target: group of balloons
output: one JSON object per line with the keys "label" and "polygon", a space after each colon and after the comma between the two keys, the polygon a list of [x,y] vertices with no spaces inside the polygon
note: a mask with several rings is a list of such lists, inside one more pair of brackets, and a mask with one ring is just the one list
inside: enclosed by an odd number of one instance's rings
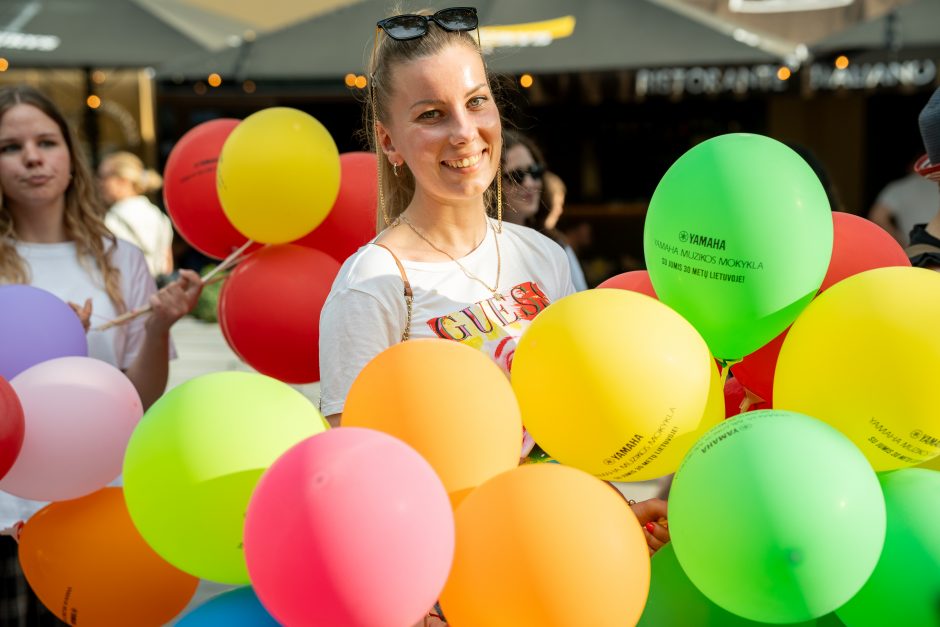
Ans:
{"label": "group of balloons", "polygon": [[[349,391],[340,429],[330,430],[316,408],[287,384],[317,380],[315,323],[340,261],[368,239],[373,226],[374,155],[340,155],[319,123],[299,111],[272,108],[241,121],[219,120],[196,127],[176,146],[167,167],[166,203],[180,233],[199,251],[223,259],[249,241],[258,243],[225,281],[220,304],[221,326],[234,351],[263,374],[228,372],[200,376],[166,393],[140,421],[139,409],[112,417],[103,454],[82,460],[83,406],[102,411],[87,397],[50,398],[49,386],[86,385],[69,379],[78,355],[37,354],[37,364],[0,364],[0,464],[13,444],[21,449],[0,487],[20,476],[40,483],[19,494],[57,501],[29,520],[21,538],[21,563],[39,597],[65,619],[72,613],[90,624],[163,624],[182,610],[200,578],[250,587],[224,595],[183,618],[181,625],[252,624],[404,626],[415,623],[437,601],[454,627],[599,624],[683,625],[818,624],[932,624],[940,587],[940,472],[911,467],[940,455],[939,426],[927,395],[929,368],[940,356],[931,316],[940,304],[940,275],[910,267],[897,245],[859,217],[831,214],[821,184],[795,152],[767,137],[724,135],[692,148],[666,173],[651,202],[644,240],[648,269],[555,302],[534,320],[516,349],[511,383],[487,357],[472,348],[443,340],[410,341],[388,348],[365,367]],[[650,560],[643,533],[625,499],[601,481],[641,481],[675,472],[668,524],[674,541]],[[723,383],[729,369],[775,408],[725,419]],[[28,456],[34,412],[70,440]],[[522,425],[558,464],[518,465]],[[125,487],[98,489],[123,470]],[[58,376],[36,369],[61,362]],[[115,381],[106,382],[112,395],[126,391]]]}
{"label": "group of balloons", "polygon": [[[671,551],[654,557],[651,599],[641,624],[731,625],[764,622],[795,624],[824,619],[857,627],[891,623],[939,625],[936,604],[940,594],[940,538],[925,531],[940,513],[940,472],[912,467],[938,459],[940,426],[930,393],[931,366],[940,356],[940,340],[931,323],[940,307],[940,274],[911,267],[901,246],[876,225],[855,216],[831,213],[823,188],[808,165],[786,145],[758,135],[731,134],[708,140],[683,155],[664,176],[652,199],[645,226],[644,245],[648,270],[614,277],[598,290],[575,294],[551,306],[536,319],[517,347],[512,378],[525,426],[550,456],[607,480],[631,481],[676,472],[670,502]],[[743,414],[725,422],[719,392],[708,387],[717,372],[712,357],[776,409]],[[697,598],[700,623],[685,615],[686,604],[673,605],[672,595]]]}
{"label": "group of balloons", "polygon": [[223,285],[219,305],[220,326],[230,347],[241,359],[260,372],[286,382],[299,384],[319,381],[318,334],[317,319],[342,261],[375,235],[376,160],[373,153],[353,152],[340,155],[331,136],[316,118],[293,108],[276,107],[262,110],[242,120],[218,119],[200,124],[186,133],[172,149],[165,168],[164,202],[177,231],[193,247],[211,258],[225,259],[249,242],[253,242]]}

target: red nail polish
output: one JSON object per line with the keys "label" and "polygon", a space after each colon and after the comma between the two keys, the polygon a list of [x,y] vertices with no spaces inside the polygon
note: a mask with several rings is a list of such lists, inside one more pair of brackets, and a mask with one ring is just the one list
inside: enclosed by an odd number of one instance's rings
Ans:
{"label": "red nail polish", "polygon": [[651,533],[655,530],[655,526],[653,522],[647,522],[645,526],[646,530]]}

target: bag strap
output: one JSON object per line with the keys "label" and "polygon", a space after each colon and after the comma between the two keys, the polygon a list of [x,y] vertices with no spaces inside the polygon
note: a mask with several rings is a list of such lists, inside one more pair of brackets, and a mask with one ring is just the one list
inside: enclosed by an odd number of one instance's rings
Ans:
{"label": "bag strap", "polygon": [[408,340],[410,336],[410,331],[413,306],[413,292],[405,270],[403,265],[399,259],[392,250],[383,244],[377,243],[373,244],[387,250],[394,260],[397,266],[404,284],[404,290],[403,290],[407,313],[406,318],[406,324],[401,336],[401,341],[403,342]]}

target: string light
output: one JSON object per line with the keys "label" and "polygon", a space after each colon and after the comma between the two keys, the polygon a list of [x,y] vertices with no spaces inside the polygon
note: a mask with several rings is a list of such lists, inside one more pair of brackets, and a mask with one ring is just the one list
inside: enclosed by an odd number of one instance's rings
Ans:
{"label": "string light", "polygon": [[837,69],[842,70],[846,69],[849,65],[849,61],[848,57],[844,55],[839,55],[835,60],[834,64]]}
{"label": "string light", "polygon": [[10,65],[8,60],[6,58],[0,57],[0,72],[4,72],[8,70]]}
{"label": "string light", "polygon": [[347,73],[344,78],[345,85],[350,88],[356,87],[356,82],[357,76],[352,73]]}
{"label": "string light", "polygon": [[256,86],[255,82],[249,79],[250,80],[245,80],[242,84],[242,88],[245,93],[250,94],[254,93],[256,90]]}
{"label": "string light", "polygon": [[781,66],[777,72],[777,78],[782,81],[786,81],[792,76],[792,72],[789,68],[785,66]]}
{"label": "string light", "polygon": [[365,76],[361,75],[356,76],[354,86],[360,89],[364,89],[367,85],[367,80]]}
{"label": "string light", "polygon": [[87,106],[92,109],[98,109],[101,105],[101,100],[99,96],[92,94],[87,97],[86,102]]}
{"label": "string light", "polygon": [[214,88],[220,86],[222,82],[221,76],[217,73],[212,73],[208,76],[207,81],[210,86]]}
{"label": "string light", "polygon": [[522,75],[521,75],[519,80],[520,84],[523,88],[530,88],[534,81],[533,77],[527,73]]}

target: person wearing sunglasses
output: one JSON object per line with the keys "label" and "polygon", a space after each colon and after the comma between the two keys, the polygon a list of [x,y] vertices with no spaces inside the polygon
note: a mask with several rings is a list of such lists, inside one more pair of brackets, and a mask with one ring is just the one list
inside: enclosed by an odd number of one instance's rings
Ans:
{"label": "person wearing sunglasses", "polygon": [[[540,311],[574,291],[566,254],[553,240],[530,228],[503,222],[501,160],[503,144],[501,119],[480,47],[476,9],[459,6],[430,14],[394,16],[377,22],[370,68],[365,131],[378,158],[377,237],[345,261],[324,304],[320,321],[321,411],[332,424],[340,424],[346,395],[359,372],[374,357],[392,345],[415,338],[438,338],[461,342],[486,352],[508,375],[517,339]],[[664,506],[652,518],[664,515]]]}
{"label": "person wearing sunglasses", "polygon": [[377,213],[378,236],[344,263],[325,304],[320,319],[321,410],[334,424],[338,423],[351,382],[368,361],[391,345],[412,338],[442,338],[482,349],[508,374],[517,339],[539,311],[574,291],[565,254],[551,239],[529,228],[503,223],[501,163],[502,123],[479,45],[475,8],[458,7],[427,15],[400,15],[378,21],[372,57],[366,131],[378,156],[379,198]]}
{"label": "person wearing sunglasses", "polygon": [[559,177],[546,169],[542,152],[531,138],[514,131],[505,130],[503,134],[504,147],[502,169],[505,197],[508,208],[505,217],[507,221],[531,227],[539,231],[559,244],[565,252],[569,262],[573,285],[578,292],[588,288],[581,265],[564,234],[556,228],[563,211],[565,186]]}

